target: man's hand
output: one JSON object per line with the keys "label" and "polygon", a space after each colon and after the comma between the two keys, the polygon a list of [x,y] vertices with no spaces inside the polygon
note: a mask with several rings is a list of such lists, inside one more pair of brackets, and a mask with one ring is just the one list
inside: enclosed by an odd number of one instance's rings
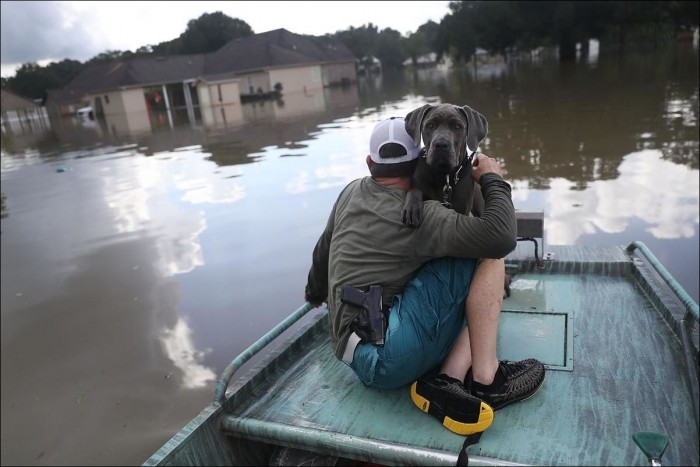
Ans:
{"label": "man's hand", "polygon": [[475,155],[472,165],[472,170],[471,174],[474,180],[478,183],[482,175],[486,173],[495,173],[502,177],[502,174],[500,166],[496,160],[481,153]]}
{"label": "man's hand", "polygon": [[325,296],[324,298],[318,297],[311,297],[305,292],[304,296],[305,300],[306,301],[310,303],[316,308],[317,308],[322,305],[325,300]]}

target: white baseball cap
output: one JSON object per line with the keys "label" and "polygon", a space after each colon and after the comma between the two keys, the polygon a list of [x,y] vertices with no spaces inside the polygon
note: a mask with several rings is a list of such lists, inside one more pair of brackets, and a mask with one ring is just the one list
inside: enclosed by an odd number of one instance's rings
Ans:
{"label": "white baseball cap", "polygon": [[[373,162],[381,164],[394,164],[412,161],[418,158],[421,153],[420,145],[415,145],[413,138],[405,131],[405,120],[401,117],[392,117],[378,123],[374,128],[370,138],[370,156]],[[383,146],[390,143],[398,144],[406,150],[402,155],[397,155],[390,157],[384,157],[380,156],[380,151]]]}

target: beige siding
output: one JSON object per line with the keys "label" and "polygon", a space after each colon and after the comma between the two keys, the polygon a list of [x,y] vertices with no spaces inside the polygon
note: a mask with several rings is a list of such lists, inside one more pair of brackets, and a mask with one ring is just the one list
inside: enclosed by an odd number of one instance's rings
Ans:
{"label": "beige siding", "polygon": [[134,112],[147,112],[146,101],[144,95],[144,91],[141,87],[136,89],[125,90],[121,92],[122,103],[124,112],[128,114]]}
{"label": "beige siding", "polygon": [[356,66],[355,62],[349,62],[347,63],[343,63],[324,65],[323,70],[324,86],[330,86],[337,85],[346,82],[351,83],[356,82],[357,78]]}
{"label": "beige siding", "polygon": [[240,101],[239,80],[237,80],[208,83],[201,80],[197,86],[197,90],[199,97],[199,102],[202,121],[205,126],[224,126],[241,123],[243,120],[243,114]]}
{"label": "beige siding", "polygon": [[271,89],[270,80],[267,72],[257,72],[255,73],[245,73],[238,75],[239,80],[240,94],[247,94],[256,93],[258,88],[261,88],[265,92],[269,92]]}
{"label": "beige siding", "polygon": [[271,90],[277,82],[281,83],[283,87],[282,91],[283,95],[290,93],[308,91],[316,89],[321,89],[323,85],[320,65],[314,65],[301,67],[273,69],[269,71],[269,79]]}
{"label": "beige siding", "polygon": [[96,101],[99,97],[102,103],[102,107],[107,128],[110,133],[116,135],[131,135],[151,131],[151,126],[148,114],[144,94],[143,88],[133,88],[133,89],[109,91],[89,95],[90,104],[96,113]]}
{"label": "beige siding", "polygon": [[143,88],[135,88],[133,89],[112,91],[95,94],[90,94],[90,100],[94,111],[96,108],[95,102],[97,98],[101,99],[103,109],[105,116],[128,113],[128,114],[147,111],[145,98]]}
{"label": "beige siding", "polygon": [[240,103],[240,98],[239,81],[228,81],[230,82],[213,83],[208,85],[209,94],[211,105],[227,105]]}

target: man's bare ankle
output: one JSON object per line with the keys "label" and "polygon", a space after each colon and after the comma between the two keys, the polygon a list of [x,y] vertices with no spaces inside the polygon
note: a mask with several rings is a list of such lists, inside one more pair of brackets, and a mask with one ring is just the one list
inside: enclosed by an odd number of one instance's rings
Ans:
{"label": "man's bare ankle", "polygon": [[482,385],[487,386],[492,384],[494,380],[496,373],[498,369],[498,362],[493,366],[482,368],[475,368],[473,365],[471,369],[473,381]]}

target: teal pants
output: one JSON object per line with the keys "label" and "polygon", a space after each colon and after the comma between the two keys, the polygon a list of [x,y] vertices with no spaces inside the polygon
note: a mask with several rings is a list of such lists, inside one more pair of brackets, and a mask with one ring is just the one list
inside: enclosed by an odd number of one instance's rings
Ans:
{"label": "teal pants", "polygon": [[351,367],[365,385],[385,389],[397,388],[413,382],[443,362],[466,323],[465,314],[465,301],[478,259],[446,258],[434,259],[425,264],[407,285],[402,294],[394,297],[388,322],[384,346],[376,346],[363,341],[356,347]]}

